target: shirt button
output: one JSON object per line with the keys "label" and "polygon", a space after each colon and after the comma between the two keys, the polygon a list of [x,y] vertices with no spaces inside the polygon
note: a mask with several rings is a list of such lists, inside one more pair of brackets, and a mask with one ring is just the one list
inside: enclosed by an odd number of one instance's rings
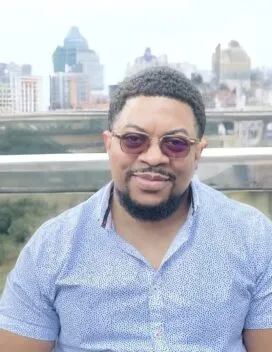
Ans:
{"label": "shirt button", "polygon": [[164,335],[163,334],[162,330],[158,330],[154,332],[154,337],[156,338],[160,338]]}

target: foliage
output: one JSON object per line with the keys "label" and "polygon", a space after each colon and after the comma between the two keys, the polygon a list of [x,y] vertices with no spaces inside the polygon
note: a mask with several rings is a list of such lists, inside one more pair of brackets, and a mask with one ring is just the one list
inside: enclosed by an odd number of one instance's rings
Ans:
{"label": "foliage", "polygon": [[2,233],[3,234],[7,233],[9,228],[11,225],[12,219],[9,207],[9,204],[5,204],[7,205],[3,207],[0,207],[0,237]]}
{"label": "foliage", "polygon": [[33,132],[33,135],[24,135],[16,129],[9,128],[3,133],[1,133],[0,144],[0,155],[11,155],[34,154],[44,154],[63,153],[67,152],[66,147],[62,145],[57,143],[49,138],[42,137],[38,135]]}
{"label": "foliage", "polygon": [[14,201],[6,200],[2,200],[0,203],[0,295],[3,288],[6,276],[13,266],[18,255],[25,242],[29,239],[36,229],[44,220],[52,215],[56,210],[55,204],[49,206],[48,203],[33,198],[29,197],[24,197]]}
{"label": "foliage", "polygon": [[0,199],[0,296],[8,273],[14,266],[16,260],[21,249],[39,226],[45,221],[51,217],[54,216],[68,208],[73,206],[85,200],[89,197],[89,194],[66,194],[62,196],[56,194],[56,195],[37,196],[33,195],[14,196]]}
{"label": "foliage", "polygon": [[50,207],[47,203],[40,200],[33,199],[26,197],[13,202],[7,200],[2,202],[0,208],[0,237],[6,236],[13,240],[16,243],[24,243],[31,235],[39,224],[49,214],[54,212],[55,208],[54,205]]}
{"label": "foliage", "polygon": [[14,241],[16,243],[24,243],[26,240],[30,235],[31,227],[32,229],[31,223],[28,222],[25,217],[20,217],[12,222],[11,226],[9,227],[8,234]]}
{"label": "foliage", "polygon": [[[4,236],[0,236],[0,266],[5,265],[11,261],[14,262],[16,259],[20,250],[21,246],[20,246],[11,239],[8,238]],[[0,274],[1,272],[1,267],[0,269]],[[1,286],[0,288],[0,293],[1,291]]]}

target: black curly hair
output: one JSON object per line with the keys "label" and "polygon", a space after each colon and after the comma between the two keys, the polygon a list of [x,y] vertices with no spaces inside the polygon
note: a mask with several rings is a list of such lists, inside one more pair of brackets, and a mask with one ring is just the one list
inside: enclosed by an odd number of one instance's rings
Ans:
{"label": "black curly hair", "polygon": [[146,69],[136,74],[125,79],[118,86],[111,99],[109,108],[108,125],[109,130],[112,130],[114,124],[128,99],[137,96],[161,96],[175,99],[188,104],[192,109],[194,113],[197,125],[198,138],[202,138],[205,130],[206,120],[205,109],[201,94],[188,78],[187,78],[180,72],[167,66],[159,66]]}

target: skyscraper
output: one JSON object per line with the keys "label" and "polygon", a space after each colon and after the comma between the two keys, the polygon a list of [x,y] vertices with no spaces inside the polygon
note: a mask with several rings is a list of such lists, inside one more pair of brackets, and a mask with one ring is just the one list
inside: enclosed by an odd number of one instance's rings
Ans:
{"label": "skyscraper", "polygon": [[54,71],[55,73],[60,72],[65,72],[66,58],[66,56],[64,47],[62,47],[58,46],[53,54],[52,58],[53,60]]}
{"label": "skyscraper", "polygon": [[148,67],[155,66],[159,66],[165,64],[167,64],[168,60],[167,61],[167,56],[165,55],[158,57],[154,56],[152,53],[150,48],[146,48],[144,52],[144,55],[136,58],[134,63],[132,65],[128,64],[126,71],[126,76],[129,76],[135,74],[140,71]]}
{"label": "skyscraper", "polygon": [[67,73],[80,73],[85,75],[89,77],[90,89],[93,91],[98,91],[103,90],[104,86],[103,79],[103,67],[100,63],[99,57],[94,50],[89,49],[88,42],[81,34],[78,27],[71,27],[64,41],[64,46],[58,46],[54,52],[52,59],[53,59],[54,73],[60,73],[58,72]]}
{"label": "skyscraper", "polygon": [[232,90],[234,89],[239,90],[243,89],[247,90],[250,89],[251,63],[250,58],[244,49],[240,45],[236,40],[231,40],[226,49],[221,48],[220,43],[216,48],[212,58],[212,67],[214,75],[215,80],[218,86],[221,84],[225,84]]}
{"label": "skyscraper", "polygon": [[4,113],[35,112],[42,110],[42,78],[38,76],[32,76],[31,73],[32,69],[31,65],[24,65],[20,66],[13,63],[9,64],[3,63],[0,66],[0,112]]}
{"label": "skyscraper", "polygon": [[59,72],[54,74],[55,75],[50,76],[50,106],[52,110],[59,109],[83,109],[88,107],[90,100],[90,91],[89,78],[87,75],[80,73],[63,73]]}

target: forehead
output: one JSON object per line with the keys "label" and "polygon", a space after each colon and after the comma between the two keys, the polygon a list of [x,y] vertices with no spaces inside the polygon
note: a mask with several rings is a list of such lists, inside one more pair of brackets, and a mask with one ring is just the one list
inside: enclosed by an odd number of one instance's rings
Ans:
{"label": "forehead", "polygon": [[138,97],[130,98],[126,103],[118,117],[115,128],[124,129],[128,124],[132,124],[136,125],[150,133],[164,134],[168,131],[181,128],[186,129],[189,135],[192,135],[196,131],[195,122],[195,117],[192,108],[187,104],[174,99],[163,97],[150,97],[140,96]]}

